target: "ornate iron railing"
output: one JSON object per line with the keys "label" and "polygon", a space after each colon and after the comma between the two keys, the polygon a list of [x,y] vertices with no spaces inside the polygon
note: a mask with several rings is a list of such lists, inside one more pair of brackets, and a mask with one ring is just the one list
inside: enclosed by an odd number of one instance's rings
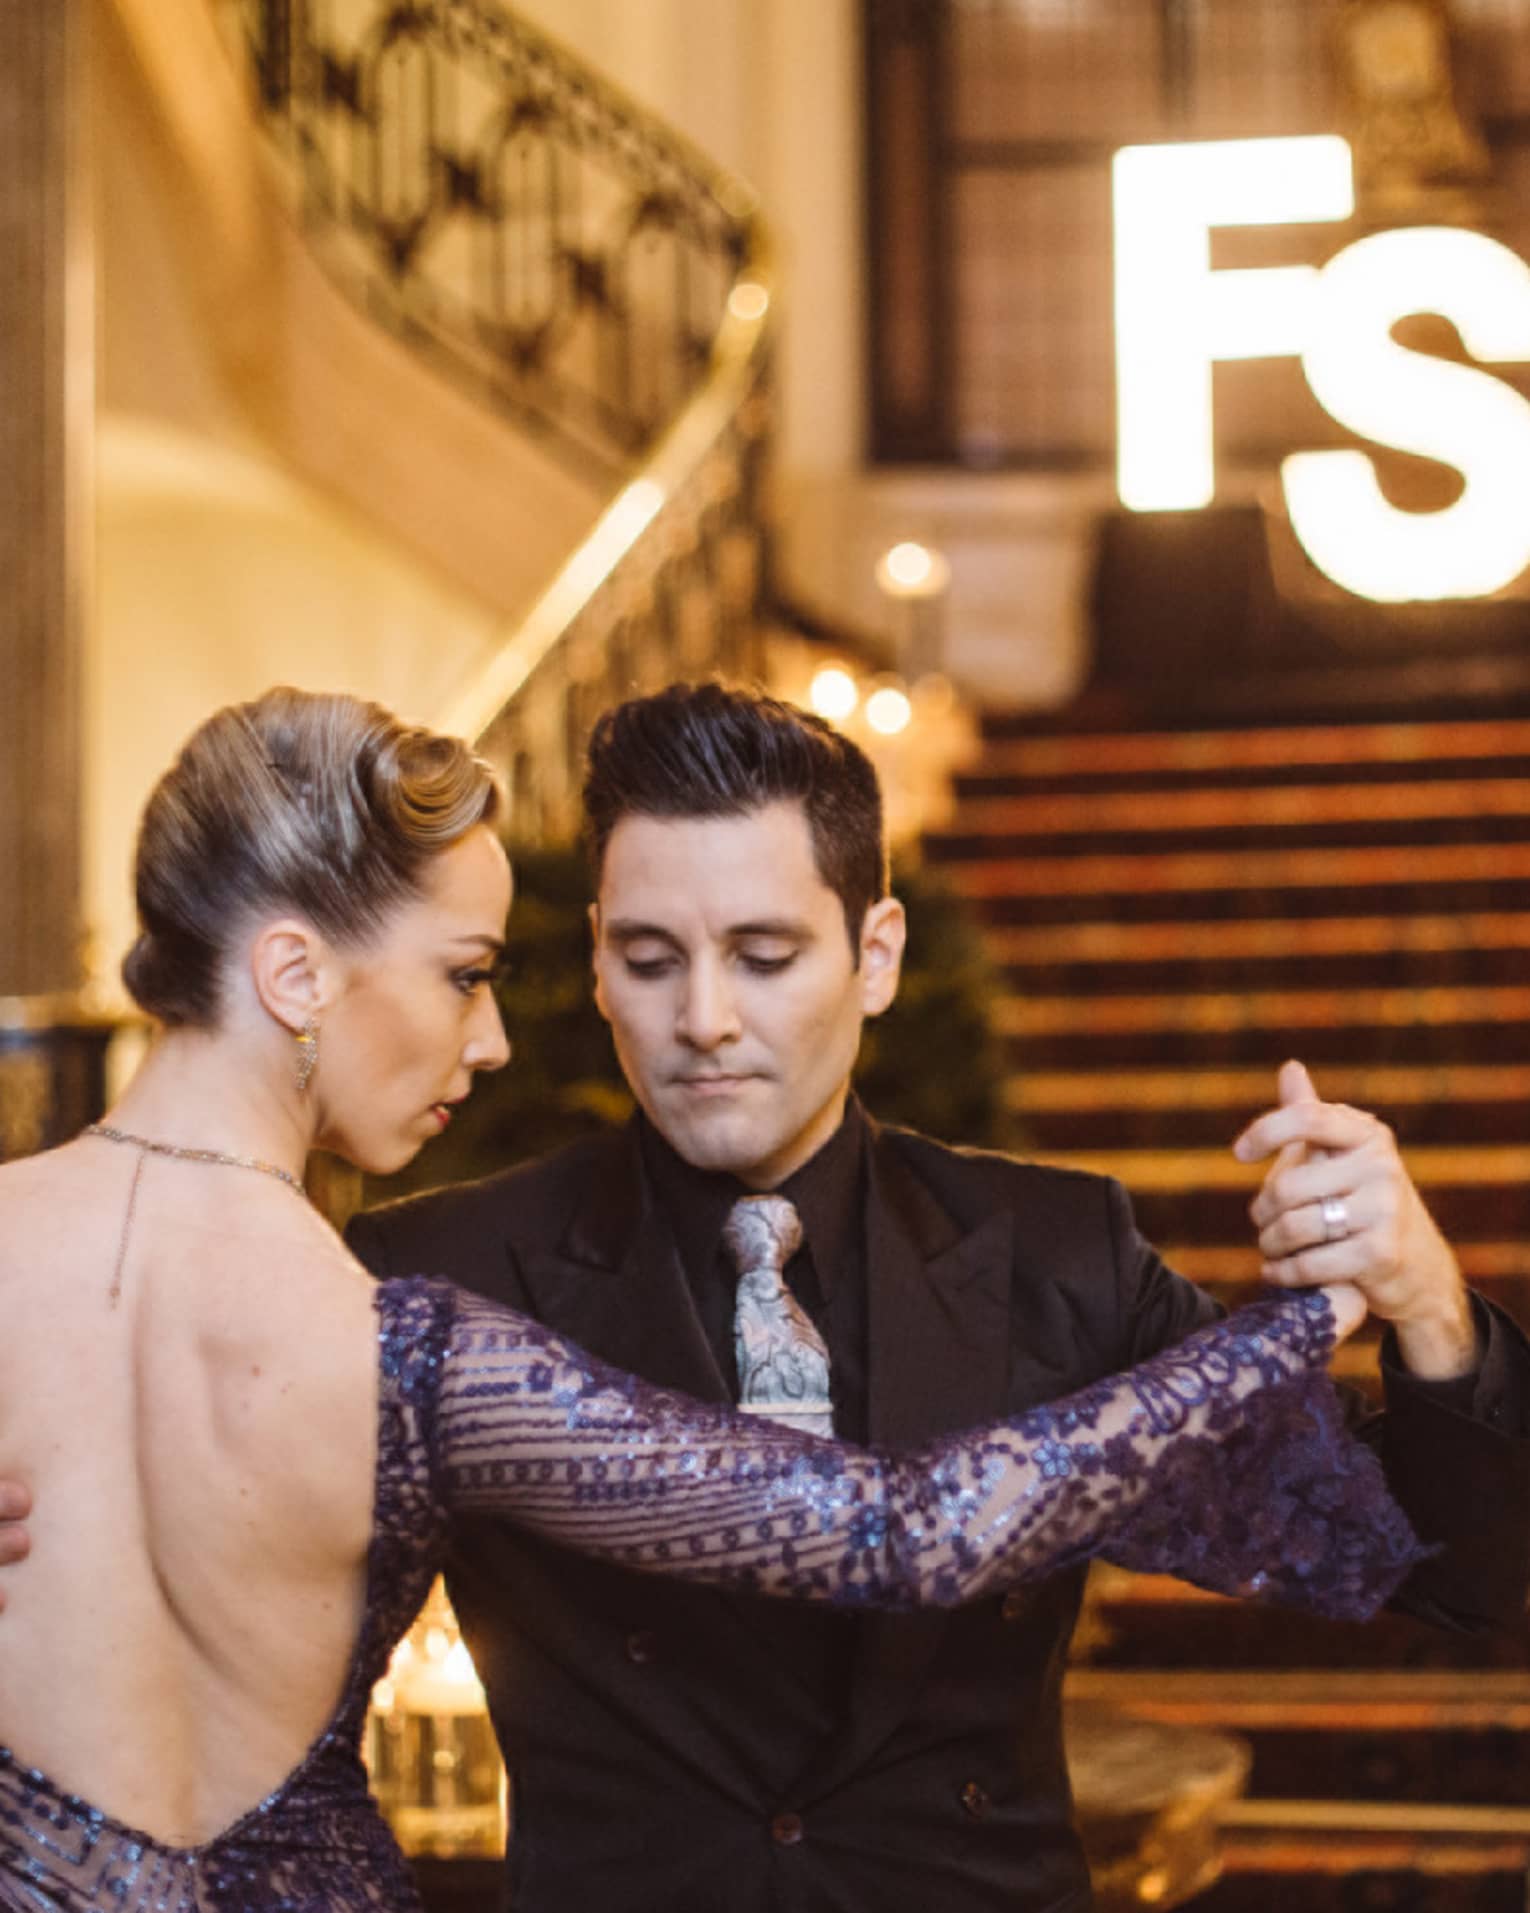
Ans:
{"label": "ornate iron railing", "polygon": [[677,676],[717,670],[756,676],[765,556],[762,480],[769,435],[770,278],[766,235],[750,190],[543,36],[488,0],[212,0],[247,64],[251,96],[283,160],[288,192],[306,234],[338,284],[402,338],[551,445],[620,482],[608,510],[476,683],[442,721],[485,742],[512,785],[514,833],[525,840],[567,834],[576,827],[578,762],[588,727],[602,704]]}
{"label": "ornate iron railing", "polygon": [[754,247],[754,207],[751,192],[608,84],[488,0],[215,0],[246,60],[253,102],[286,158],[292,197],[307,234],[331,272],[382,322],[561,449],[616,472],[644,453],[702,382],[727,297]]}

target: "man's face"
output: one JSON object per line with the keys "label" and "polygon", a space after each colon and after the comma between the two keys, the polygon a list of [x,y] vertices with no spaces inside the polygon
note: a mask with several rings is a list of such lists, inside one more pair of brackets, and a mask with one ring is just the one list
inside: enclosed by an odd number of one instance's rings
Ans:
{"label": "man's face", "polygon": [[680,1155],[698,1168],[730,1171],[753,1188],[773,1188],[816,1152],[840,1124],[864,1017],[887,1008],[896,991],[904,937],[902,908],[888,897],[868,911],[855,964],[840,900],[817,873],[807,819],[800,803],[786,801],[737,817],[671,820],[628,815],[609,838],[594,912],[596,1001],[611,1027],[620,1064],[644,1112]]}

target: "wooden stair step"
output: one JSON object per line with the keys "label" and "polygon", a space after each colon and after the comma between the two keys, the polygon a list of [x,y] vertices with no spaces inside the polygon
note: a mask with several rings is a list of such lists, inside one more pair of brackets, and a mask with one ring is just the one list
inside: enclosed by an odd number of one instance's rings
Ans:
{"label": "wooden stair step", "polygon": [[[1271,1068],[1170,1067],[1154,1069],[1119,1068],[1107,1064],[1089,1069],[1019,1069],[1005,1080],[1004,1103],[1021,1121],[1029,1146],[1052,1154],[1119,1149],[1176,1149],[1227,1146],[1250,1120],[1276,1100],[1275,1073]],[[1530,1102],[1530,1063],[1443,1062],[1427,1066],[1344,1063],[1318,1071],[1318,1091],[1326,1098],[1368,1110],[1391,1124],[1404,1148],[1512,1143],[1525,1136],[1524,1106]]]}
{"label": "wooden stair step", "polygon": [[1244,1831],[1279,1830],[1392,1837],[1400,1833],[1471,1843],[1508,1840],[1527,1855],[1523,1864],[1530,1864],[1530,1806],[1449,1804],[1360,1800],[1294,1799],[1244,1799],[1229,1803],[1220,1816],[1223,1826]]}
{"label": "wooden stair step", "polygon": [[1486,985],[1357,990],[1306,989],[1261,992],[1031,997],[1001,997],[994,1006],[993,1023],[999,1034],[1021,1038],[1078,1031],[1092,1036],[1168,1030],[1221,1031],[1250,1027],[1280,1030],[1433,1026],[1530,1021],[1530,985]]}
{"label": "wooden stair step", "polygon": [[[1007,1104],[1019,1113],[1138,1109],[1170,1110],[1211,1109],[1240,1121],[1274,1103],[1275,1085],[1270,1073],[1261,1069],[1179,1069],[1132,1071],[1017,1072],[1006,1084]],[[1530,1103],[1530,1064],[1458,1064],[1428,1068],[1360,1064],[1336,1068],[1320,1087],[1327,1098],[1369,1108],[1418,1103]]]}
{"label": "wooden stair step", "polygon": [[[1247,1212],[1253,1185],[1197,1186],[1188,1173],[1157,1188],[1131,1185],[1137,1221],[1147,1239],[1155,1244],[1247,1242],[1253,1233]],[[1530,1188],[1521,1182],[1489,1180],[1436,1183],[1424,1178],[1421,1188],[1433,1217],[1448,1240],[1462,1253],[1475,1241],[1497,1241],[1520,1234],[1530,1237]],[[1133,1167],[1116,1156],[1083,1159],[1095,1168]],[[1512,1307],[1523,1286],[1504,1283],[1498,1291]],[[1056,1158],[1077,1165],[1079,1155]],[[1408,1165],[1415,1168],[1415,1152],[1409,1152]]]}
{"label": "wooden stair step", "polygon": [[[1258,1281],[1258,1255],[1247,1239],[1239,1241],[1215,1242],[1166,1241],[1156,1245],[1170,1266],[1197,1283],[1215,1290],[1248,1286]],[[1482,1240],[1452,1239],[1461,1269],[1468,1282],[1490,1288],[1497,1284],[1522,1284],[1530,1282],[1530,1239]]]}
{"label": "wooden stair step", "polygon": [[1172,1724],[1224,1727],[1236,1731],[1305,1726],[1397,1732],[1469,1727],[1502,1728],[1530,1734],[1530,1669],[1405,1670],[1392,1672],[1332,1670],[1161,1670],[1121,1673],[1084,1668],[1070,1671],[1065,1686],[1070,1699],[1107,1703],[1142,1717]]}
{"label": "wooden stair step", "polygon": [[1353,916],[1195,921],[1178,914],[1168,921],[1124,922],[1093,920],[1038,926],[993,925],[985,934],[990,953],[1000,965],[1091,964],[1179,960],[1188,951],[1210,959],[1315,959],[1325,957],[1468,952],[1487,949],[1517,951],[1530,950],[1530,912],[1483,911],[1460,914],[1425,916]]}
{"label": "wooden stair step", "polygon": [[[1066,928],[1087,911],[1092,917],[1104,912],[1129,931],[1138,926],[1182,921],[1188,928],[1218,923],[1318,921],[1352,918],[1359,902],[1368,913],[1390,912],[1396,919],[1500,910],[1521,913],[1530,909],[1530,881],[1501,876],[1448,882],[1408,879],[1405,858],[1400,853],[1395,876],[1366,889],[1363,900],[1348,886],[1323,883],[1301,889],[1274,883],[1243,888],[1177,889],[1127,886],[1111,890],[1088,890],[1066,858],[1036,858],[1047,867],[1048,885],[1006,892],[988,877],[968,899],[987,930]],[[967,867],[931,864],[928,868],[956,895],[966,894],[958,877]],[[1119,866],[1129,860],[1117,859],[1111,866],[1118,877],[1140,876]]]}
{"label": "wooden stair step", "polygon": [[1060,836],[1171,831],[1212,834],[1293,826],[1433,823],[1450,820],[1530,820],[1530,779],[1481,779],[1361,786],[1326,786],[1166,792],[1140,791],[1048,796],[1024,794],[961,801],[949,830],[955,836]]}
{"label": "wooden stair step", "polygon": [[[1005,1104],[1020,1120],[1029,1146],[1051,1154],[1120,1149],[1167,1150],[1227,1146],[1252,1118],[1275,1103],[1275,1072],[1269,1068],[1174,1067],[1155,1069],[1114,1068],[1107,1064],[1085,1070],[1016,1070],[1004,1084]],[[1318,1071],[1318,1090],[1324,1097],[1370,1111],[1390,1124],[1405,1149],[1427,1146],[1475,1146],[1519,1141],[1525,1134],[1524,1106],[1530,1101],[1530,1063],[1445,1063],[1430,1066],[1341,1064]]]}
{"label": "wooden stair step", "polygon": [[1530,1668],[1500,1667],[1455,1669],[1315,1668],[1078,1670],[1068,1676],[1068,1705],[1105,1706],[1155,1725],[1239,1735],[1251,1745],[1253,1757],[1246,1797],[1255,1810],[1310,1796],[1396,1808],[1403,1802],[1424,1812],[1463,1811],[1468,1826],[1483,1814],[1522,1813],[1521,1829],[1530,1836],[1530,1806],[1525,1805],[1525,1781],[1530,1769]]}
{"label": "wooden stair step", "polygon": [[1407,988],[1520,983],[1530,969],[1530,915],[1485,912],[1451,917],[1353,917],[1188,919],[1024,925],[990,924],[985,933],[990,954],[1014,993],[1027,996],[1116,994],[1239,993],[1321,985],[1331,988]]}
{"label": "wooden stair step", "polygon": [[1241,763],[1187,768],[1168,765],[1121,770],[1097,767],[1021,772],[1007,768],[997,752],[971,758],[950,780],[957,803],[1023,794],[1038,797],[1077,797],[1135,792],[1268,791],[1296,788],[1362,789],[1370,785],[1412,782],[1492,781],[1525,777],[1530,764],[1526,756],[1379,760],[1348,764],[1294,763],[1282,766]]}
{"label": "wooden stair step", "polygon": [[950,820],[926,838],[927,853],[942,860],[1052,853],[1083,842],[1096,854],[1134,854],[1265,849],[1524,842],[1530,831],[1530,781],[1480,779],[1436,784],[1333,786],[1161,792],[1130,789],[1098,794],[998,795],[962,801]]}
{"label": "wooden stair step", "polygon": [[1406,1614],[1387,1611],[1365,1624],[1342,1622],[1213,1594],[1171,1577],[1134,1574],[1098,1563],[1091,1573],[1084,1639],[1091,1673],[1160,1669],[1247,1670],[1379,1669],[1389,1672],[1470,1667],[1524,1670],[1530,1665],[1530,1620],[1517,1629],[1499,1628],[1469,1636],[1437,1628]]}
{"label": "wooden stair step", "polygon": [[1510,1806],[1431,1808],[1421,1802],[1245,1799],[1226,1808],[1220,1835],[1222,1879],[1194,1904],[1205,1913],[1282,1913],[1299,1903],[1302,1913],[1474,1913],[1526,1913],[1530,1839],[1519,1812]]}
{"label": "wooden stair step", "polygon": [[[1234,1189],[1252,1194],[1262,1178],[1262,1168],[1237,1161],[1227,1150],[1115,1151],[1032,1156],[1032,1160],[1051,1166],[1077,1168],[1116,1177],[1133,1191]],[[1499,1185],[1521,1188],[1530,1185],[1530,1144],[1423,1148],[1408,1153],[1407,1168],[1422,1192],[1439,1185],[1457,1188]]]}
{"label": "wooden stair step", "polygon": [[[1257,1255],[1250,1249],[1239,1255],[1201,1265],[1193,1277],[1183,1260],[1160,1250],[1167,1265],[1209,1291],[1224,1308],[1237,1309],[1259,1300],[1271,1291],[1258,1272]],[[1332,1365],[1336,1376],[1353,1382],[1369,1395],[1379,1392],[1378,1350],[1379,1330],[1370,1323],[1336,1352]],[[1468,1281],[1484,1296],[1521,1321],[1530,1320],[1530,1277],[1492,1277],[1470,1272],[1470,1244],[1454,1244]],[[1143,1219],[1141,1203],[1137,1205],[1139,1224]]]}
{"label": "wooden stair step", "polygon": [[1091,768],[1117,774],[1137,771],[1279,769],[1293,766],[1428,763],[1442,759],[1530,759],[1530,721],[1519,719],[1333,724],[1148,731],[1088,731],[1006,737],[1010,722],[1001,716],[985,720],[984,765],[996,773],[1028,778]]}
{"label": "wooden stair step", "polygon": [[[1365,1858],[1374,1848],[1328,1854],[1294,1845],[1287,1848],[1281,1864],[1261,1866],[1259,1851],[1251,1853],[1240,1843],[1223,1843],[1223,1876],[1194,1900],[1195,1913],[1311,1913],[1526,1913],[1526,1875],[1511,1854],[1489,1871],[1447,1870],[1431,1865],[1411,1865],[1403,1869],[1369,1866]],[[1101,1913],[1122,1913],[1119,1907]]]}
{"label": "wooden stair step", "polygon": [[[1268,1087],[1263,1098],[1230,1109],[1190,1106],[1181,1109],[1132,1106],[1081,1110],[1029,1108],[1021,1098],[1015,1105],[1026,1148],[1056,1156],[1124,1150],[1157,1152],[1228,1147],[1247,1121],[1272,1100]],[[1405,1153],[1431,1147],[1484,1147],[1514,1144],[1526,1138],[1525,1107],[1514,1101],[1466,1102],[1443,1100],[1393,1106],[1373,1101],[1359,1103],[1389,1123]],[[1322,1066],[1317,1071],[1319,1093],[1332,1098],[1336,1071]],[[1273,1069],[1258,1072],[1272,1081]]]}
{"label": "wooden stair step", "polygon": [[1434,953],[1400,952],[1383,955],[1218,959],[1196,952],[1189,938],[1179,958],[1070,966],[1065,964],[1003,965],[1003,980],[1010,991],[1023,997],[1065,995],[1081,998],[1109,994],[1247,994],[1322,986],[1329,989],[1437,989],[1521,983],[1530,971],[1530,953],[1522,949],[1453,950]]}
{"label": "wooden stair step", "polygon": [[1338,816],[1306,823],[1247,824],[1218,830],[1134,827],[1055,834],[965,828],[960,817],[925,835],[925,856],[943,869],[965,862],[1049,858],[1084,848],[1095,858],[1159,858],[1205,854],[1274,855],[1284,852],[1307,856],[1360,850],[1406,852],[1471,847],[1479,851],[1520,846],[1530,842],[1530,818],[1519,814],[1481,818],[1455,817],[1350,822]]}
{"label": "wooden stair step", "polygon": [[1309,892],[1342,891],[1383,886],[1422,892],[1432,885],[1488,884],[1496,886],[1530,880],[1530,844],[1473,844],[1294,849],[1258,852],[1179,852],[1099,855],[1032,852],[1016,861],[941,862],[942,878],[960,894],[974,900],[1009,897],[1084,896],[1094,900],[1105,894],[1155,894],[1267,890],[1291,893],[1293,899]]}
{"label": "wooden stair step", "polygon": [[1251,1068],[1274,1072],[1292,1055],[1306,1062],[1322,1083],[1336,1066],[1374,1061],[1419,1066],[1530,1060],[1530,1023],[1485,1020],[1468,1023],[1316,1024],[1301,1026],[1281,1023],[1196,1027],[1089,1028],[1031,1029],[1006,1039],[1010,1072],[1028,1068],[1048,1072],[1116,1067],[1131,1070],[1177,1066]]}

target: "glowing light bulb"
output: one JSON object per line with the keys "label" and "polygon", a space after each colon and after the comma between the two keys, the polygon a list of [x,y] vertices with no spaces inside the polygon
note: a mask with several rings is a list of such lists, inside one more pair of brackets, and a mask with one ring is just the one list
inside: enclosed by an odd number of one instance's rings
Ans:
{"label": "glowing light bulb", "polygon": [[881,590],[895,597],[933,597],[944,591],[950,580],[950,566],[943,554],[916,541],[909,540],[897,543],[885,552],[876,564],[876,580]]}
{"label": "glowing light bulb", "polygon": [[734,286],[728,298],[728,309],[733,316],[741,321],[752,322],[761,319],[769,308],[770,296],[767,288],[755,281],[743,280]]}
{"label": "glowing light bulb", "polygon": [[840,665],[822,667],[813,677],[809,690],[810,707],[820,716],[831,722],[841,722],[854,711],[859,701],[859,689],[852,675]]}
{"label": "glowing light bulb", "polygon": [[912,705],[905,691],[899,685],[885,684],[873,691],[867,699],[865,709],[867,724],[882,736],[894,736],[906,729],[912,718]]}

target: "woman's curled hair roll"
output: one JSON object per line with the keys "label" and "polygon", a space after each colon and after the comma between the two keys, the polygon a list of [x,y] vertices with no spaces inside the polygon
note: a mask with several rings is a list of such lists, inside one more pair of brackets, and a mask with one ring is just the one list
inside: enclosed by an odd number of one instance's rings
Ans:
{"label": "woman's curled hair roll", "polygon": [[134,867],[140,934],[122,965],[124,984],[139,1007],[169,1026],[210,1027],[218,1016],[224,962],[242,926],[261,914],[292,910],[342,946],[362,944],[380,929],[390,909],[420,892],[430,860],[480,823],[498,822],[503,799],[491,769],[461,740],[407,725],[377,705],[345,694],[310,693],[279,686],[251,703],[226,706],[201,725],[154,789],[141,820]]}

